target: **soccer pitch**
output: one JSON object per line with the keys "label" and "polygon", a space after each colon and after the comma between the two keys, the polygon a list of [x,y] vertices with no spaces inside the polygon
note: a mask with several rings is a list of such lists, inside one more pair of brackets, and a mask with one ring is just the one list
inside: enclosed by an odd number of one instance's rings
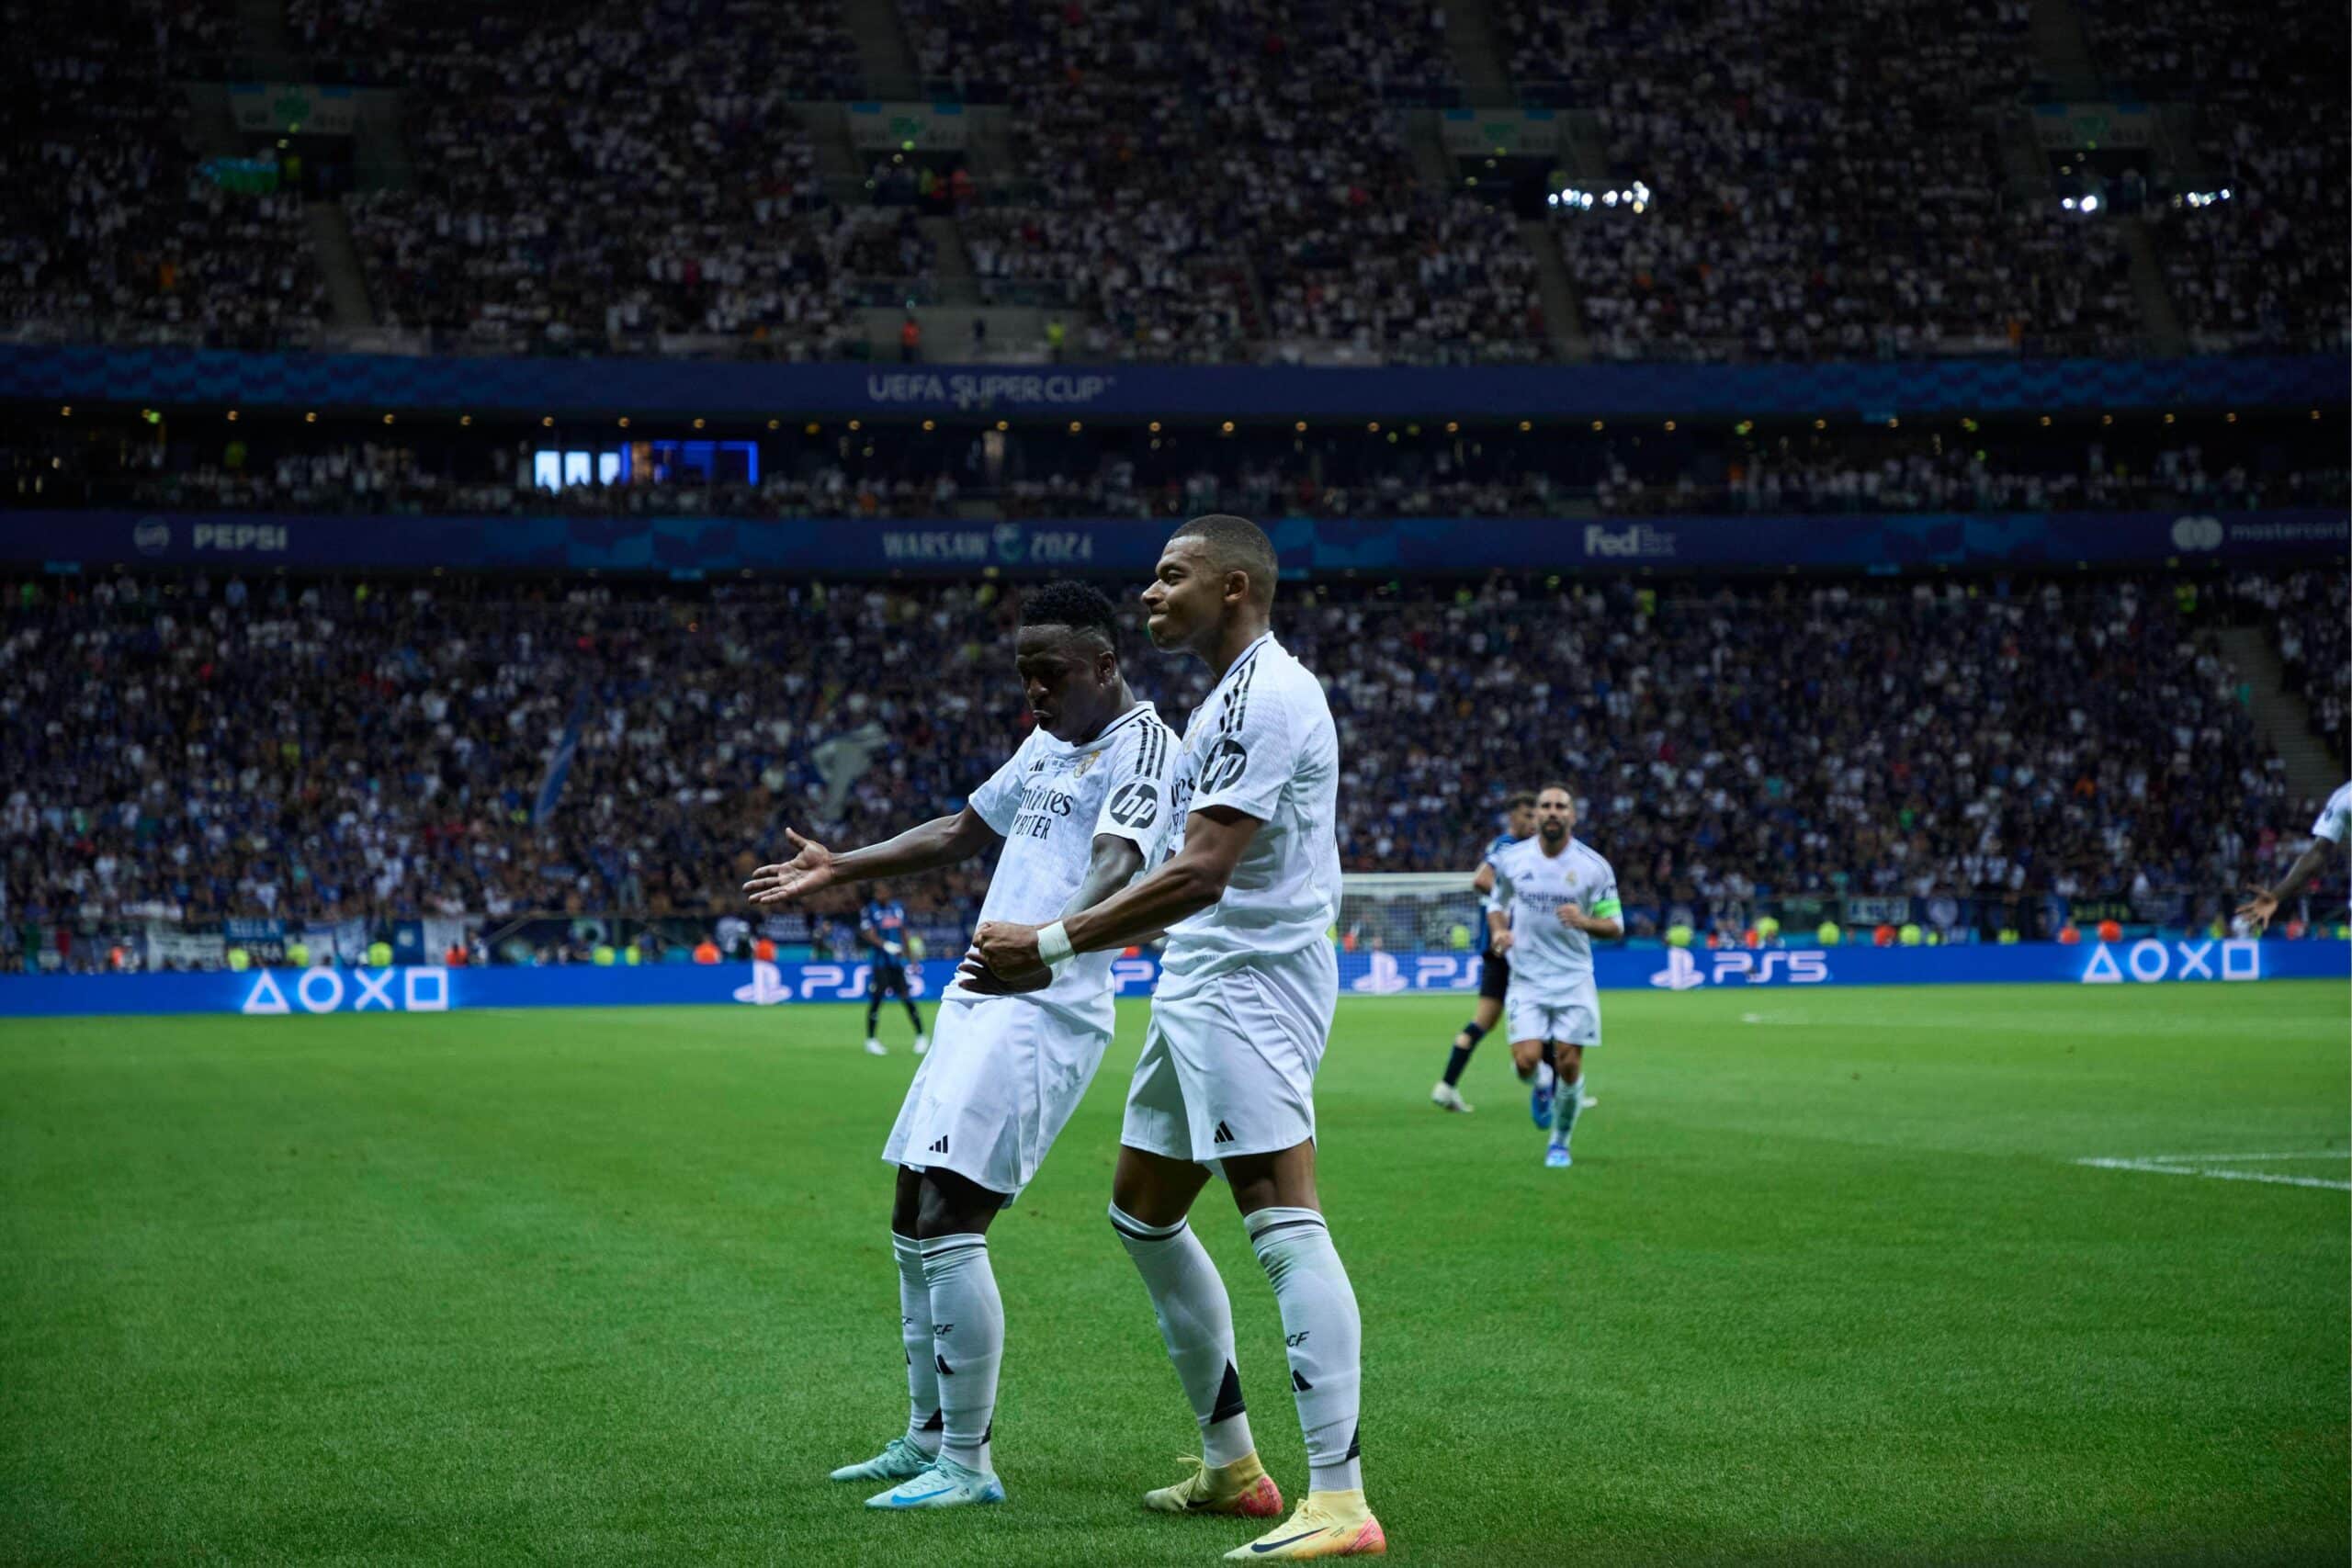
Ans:
{"label": "soccer pitch", "polygon": [[[1139,1282],[1103,1218],[1121,1100],[1145,1011],[1124,1004],[1119,1043],[1036,1185],[991,1233],[1009,1325],[996,1454],[1012,1502],[989,1512],[877,1517],[824,1471],[875,1450],[905,1417],[880,1144],[913,1066],[899,1019],[887,1060],[864,1056],[858,1011],[818,1007],[0,1023],[0,1555],[13,1561],[747,1562],[823,1564],[1204,1563],[1257,1533],[1254,1521],[1146,1516],[1136,1503],[1197,1440]],[[2347,993],[2328,984],[1611,994],[1574,1170],[1548,1172],[1500,1044],[1483,1047],[1464,1085],[1476,1115],[1442,1115],[1425,1099],[1466,998],[1344,1001],[1319,1085],[1324,1202],[1363,1304],[1366,1483],[1399,1561],[1419,1563],[2342,1563],[2347,1533]],[[1264,1458],[1290,1497],[1306,1479],[1273,1303],[1222,1188],[1211,1185],[1195,1220],[1232,1292],[1242,1374]]]}

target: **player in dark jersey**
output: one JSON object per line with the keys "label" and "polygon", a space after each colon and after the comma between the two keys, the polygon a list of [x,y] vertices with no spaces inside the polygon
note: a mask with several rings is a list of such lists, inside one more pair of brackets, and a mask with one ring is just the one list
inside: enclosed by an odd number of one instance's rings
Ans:
{"label": "player in dark jersey", "polygon": [[1457,1085],[1479,1040],[1499,1021],[1510,976],[1509,958],[1490,950],[1485,911],[1494,888],[1495,872],[1492,863],[1494,854],[1534,832],[1535,794],[1521,789],[1506,798],[1507,830],[1496,836],[1487,847],[1471,885],[1481,897],[1481,910],[1474,924],[1476,950],[1483,954],[1478,1000],[1472,1020],[1457,1033],[1442,1079],[1431,1089],[1431,1102],[1450,1111],[1467,1112],[1473,1109],[1459,1093]]}
{"label": "player in dark jersey", "polygon": [[858,936],[870,956],[865,1049],[874,1056],[887,1054],[876,1034],[877,1016],[885,996],[895,994],[902,1001],[915,1032],[913,1052],[921,1056],[929,1046],[922,1018],[913,999],[905,965],[910,932],[903,906],[891,898],[888,884],[877,882],[872,886],[870,901],[861,910]]}

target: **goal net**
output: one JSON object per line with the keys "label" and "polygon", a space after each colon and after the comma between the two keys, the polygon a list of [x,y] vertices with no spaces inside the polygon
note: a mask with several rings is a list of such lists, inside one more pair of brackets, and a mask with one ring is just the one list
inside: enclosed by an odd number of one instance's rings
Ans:
{"label": "goal net", "polygon": [[1476,930],[1484,919],[1482,899],[1472,887],[1468,873],[1347,873],[1343,877],[1338,931],[1342,953],[1383,952],[1394,954],[1464,954],[1475,949]]}

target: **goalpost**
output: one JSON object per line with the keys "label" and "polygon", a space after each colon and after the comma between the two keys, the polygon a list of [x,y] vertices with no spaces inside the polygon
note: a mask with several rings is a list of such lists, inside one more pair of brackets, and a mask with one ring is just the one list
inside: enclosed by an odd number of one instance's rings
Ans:
{"label": "goalpost", "polygon": [[1470,874],[1461,872],[1434,873],[1350,873],[1343,875],[1338,930],[1342,952],[1385,952],[1390,953],[1465,954],[1476,948],[1477,929],[1484,919],[1482,898],[1471,886]]}

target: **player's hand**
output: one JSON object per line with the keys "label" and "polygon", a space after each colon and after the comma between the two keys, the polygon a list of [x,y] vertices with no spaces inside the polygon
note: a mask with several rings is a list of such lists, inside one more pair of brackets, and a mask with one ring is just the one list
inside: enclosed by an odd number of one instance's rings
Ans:
{"label": "player's hand", "polygon": [[760,866],[742,888],[752,903],[762,905],[780,904],[816,893],[835,882],[834,857],[828,848],[787,829],[786,839],[798,853],[789,862]]}
{"label": "player's hand", "polygon": [[1036,974],[1051,975],[1039,955],[1038,930],[1035,926],[1002,921],[983,921],[975,932],[972,952],[982,966],[1001,979],[1017,984],[1034,978]]}
{"label": "player's hand", "polygon": [[887,955],[895,957],[899,956],[903,951],[902,945],[895,942],[884,942],[883,950]]}
{"label": "player's hand", "polygon": [[1511,950],[1514,939],[1512,931],[1507,929],[1498,933],[1491,933],[1489,942],[1489,952],[1498,956],[1505,955]]}
{"label": "player's hand", "polygon": [[958,968],[956,980],[965,989],[982,996],[1004,996],[1031,993],[1044,989],[1053,981],[1053,971],[1041,966],[1033,974],[1025,975],[1016,981],[1003,980],[987,969],[975,949],[967,953]]}
{"label": "player's hand", "polygon": [[1576,930],[1583,931],[1587,918],[1580,906],[1573,902],[1565,902],[1557,907],[1556,915],[1561,923]]}
{"label": "player's hand", "polygon": [[2235,912],[2238,919],[2244,922],[2251,933],[2257,936],[2263,933],[2277,911],[2279,902],[2264,888],[2249,889],[2250,897]]}

